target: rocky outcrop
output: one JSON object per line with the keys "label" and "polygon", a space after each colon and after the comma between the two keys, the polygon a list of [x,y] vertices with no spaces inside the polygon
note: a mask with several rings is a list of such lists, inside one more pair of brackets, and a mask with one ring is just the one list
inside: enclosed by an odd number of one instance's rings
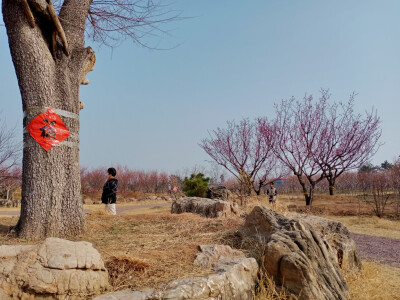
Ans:
{"label": "rocky outcrop", "polygon": [[221,185],[212,185],[208,187],[207,194],[207,198],[214,199],[228,200],[231,193],[225,186]]}
{"label": "rocky outcrop", "polygon": [[361,270],[362,265],[361,260],[357,252],[355,241],[351,238],[349,229],[341,222],[328,219],[316,216],[293,213],[290,213],[289,216],[294,219],[300,220],[311,225],[313,229],[319,233],[320,237],[327,241],[335,255],[336,261],[340,268],[344,270],[357,271]]}
{"label": "rocky outcrop", "polygon": [[243,240],[249,239],[263,250],[260,260],[264,269],[279,284],[283,284],[291,292],[303,300],[314,299],[328,300],[347,299],[349,295],[348,288],[340,269],[335,248],[309,223],[300,218],[294,219],[288,218],[266,207],[256,206],[246,219],[245,225],[240,228],[239,232]]}
{"label": "rocky outcrop", "polygon": [[187,212],[190,213],[195,213],[208,218],[215,218],[225,216],[225,217],[232,214],[237,214],[238,210],[237,204],[226,201],[221,200],[204,198],[192,197],[183,197],[185,198],[178,199],[173,202],[171,208],[171,213],[179,214]]}
{"label": "rocky outcrop", "polygon": [[203,277],[187,278],[175,280],[156,289],[151,289],[140,291],[121,291],[96,297],[95,300],[167,300],[177,299],[182,300],[186,299],[197,300],[248,300],[253,299],[258,269],[258,264],[254,258],[246,258],[243,254],[231,249],[227,246],[208,245],[199,247],[204,255],[201,261],[208,265],[212,263],[211,269],[217,273]]}
{"label": "rocky outcrop", "polygon": [[56,238],[48,238],[42,244],[24,246],[2,245],[0,248],[0,299],[23,299],[43,297],[48,297],[51,299],[63,299],[67,298],[82,299],[104,292],[108,287],[108,275],[101,257],[98,251],[94,249],[90,243],[86,242],[74,242]]}

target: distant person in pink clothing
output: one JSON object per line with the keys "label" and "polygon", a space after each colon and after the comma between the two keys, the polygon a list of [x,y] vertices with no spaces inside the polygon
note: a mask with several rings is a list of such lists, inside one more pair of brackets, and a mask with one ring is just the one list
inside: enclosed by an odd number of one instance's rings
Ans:
{"label": "distant person in pink clothing", "polygon": [[176,200],[177,198],[178,187],[176,186],[174,186],[172,190],[173,194],[173,196]]}

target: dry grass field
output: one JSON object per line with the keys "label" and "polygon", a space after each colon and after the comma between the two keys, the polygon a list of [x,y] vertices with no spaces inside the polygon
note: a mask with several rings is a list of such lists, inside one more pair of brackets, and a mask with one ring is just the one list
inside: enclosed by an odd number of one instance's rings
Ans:
{"label": "dry grass field", "polygon": [[[88,232],[76,240],[89,240],[102,254],[110,271],[112,283],[115,290],[127,288],[136,289],[155,286],[179,278],[209,274],[211,270],[195,266],[192,263],[197,252],[197,245],[202,244],[222,243],[233,245],[232,237],[244,219],[238,216],[220,219],[207,219],[191,214],[171,215],[168,207],[145,208],[139,207],[124,211],[124,216],[110,216],[105,213],[102,206],[96,205],[84,206],[92,211],[87,217]],[[400,299],[400,269],[373,262],[363,261],[363,271],[359,274],[345,274],[350,287],[351,299],[363,300],[382,299]],[[324,216],[344,222],[352,232],[400,239],[400,220],[379,219],[371,216],[341,216],[334,213],[330,213]],[[28,243],[17,239],[7,230],[16,223],[17,217],[0,217],[0,244]],[[260,300],[279,299],[290,299],[270,282],[268,286],[256,297]],[[301,198],[295,199],[291,196],[281,196],[276,209],[282,212],[288,211],[287,207],[294,204],[301,209]],[[252,197],[243,209],[248,212],[257,204],[266,205],[265,197]],[[334,201],[324,200],[323,204],[316,201],[314,205],[337,206],[341,198],[337,197]],[[335,207],[330,207],[329,212],[335,211]],[[310,212],[317,214],[319,210]]]}
{"label": "dry grass field", "polygon": [[350,299],[355,300],[396,300],[400,299],[400,268],[396,268],[385,265],[367,261],[363,261],[363,268],[360,274],[347,274],[346,278],[350,288]]}
{"label": "dry grass field", "polygon": [[383,218],[380,218],[373,216],[368,217],[364,216],[360,217],[354,216],[325,216],[328,218],[340,221],[344,223],[348,227],[351,232],[355,233],[364,234],[389,238],[400,239],[400,220],[391,220]]}

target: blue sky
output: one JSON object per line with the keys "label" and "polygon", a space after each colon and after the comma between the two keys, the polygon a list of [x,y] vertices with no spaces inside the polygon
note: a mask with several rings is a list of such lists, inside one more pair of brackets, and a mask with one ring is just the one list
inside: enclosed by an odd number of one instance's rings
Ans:
{"label": "blue sky", "polygon": [[[359,112],[376,108],[382,119],[382,146],[372,162],[379,163],[386,159],[391,160],[400,154],[400,136],[398,132],[400,116],[400,20],[398,16],[400,0],[365,0],[339,1],[303,0],[239,1],[227,0],[211,1],[177,0],[170,6],[189,18],[165,26],[171,33],[160,38],[159,47],[173,49],[160,51],[146,49],[127,41],[113,50],[87,41],[95,49],[97,58],[95,70],[87,75],[91,83],[81,88],[81,98],[86,104],[81,113],[81,165],[91,167],[121,164],[140,169],[156,169],[170,172],[196,165],[207,165],[208,157],[197,144],[207,135],[207,131],[223,125],[228,120],[269,115],[274,103],[292,96],[301,97],[306,93],[318,94],[320,88],[329,88],[335,101],[346,100],[353,91],[357,92],[356,107]],[[4,27],[0,27],[0,104],[2,115],[9,123],[17,125],[22,137],[22,107],[16,78],[10,56]]]}

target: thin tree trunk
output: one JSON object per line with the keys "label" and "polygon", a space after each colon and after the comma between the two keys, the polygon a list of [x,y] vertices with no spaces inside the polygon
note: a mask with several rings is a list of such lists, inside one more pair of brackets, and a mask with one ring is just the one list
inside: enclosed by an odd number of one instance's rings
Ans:
{"label": "thin tree trunk", "polygon": [[309,205],[312,205],[314,195],[315,185],[313,184],[310,185],[309,196]]}
{"label": "thin tree trunk", "polygon": [[328,179],[329,187],[329,193],[332,197],[334,194],[335,184],[335,180],[334,178],[330,178]]}
{"label": "thin tree trunk", "polygon": [[[21,213],[16,228],[20,237],[31,240],[42,239],[49,236],[68,237],[79,235],[85,230],[85,220],[82,207],[79,159],[79,113],[80,109],[79,96],[80,81],[86,64],[94,54],[90,48],[85,49],[80,41],[71,40],[71,56],[65,56],[60,49],[55,59],[50,49],[52,26],[37,16],[41,23],[32,28],[29,24],[23,11],[20,1],[8,0],[3,0],[3,15],[9,40],[9,44],[22,98],[22,108],[26,115],[23,120],[24,128],[40,113],[50,107],[64,111],[60,117],[72,135],[51,150],[46,151],[25,131],[24,136]],[[83,10],[85,5],[82,0]]]}

